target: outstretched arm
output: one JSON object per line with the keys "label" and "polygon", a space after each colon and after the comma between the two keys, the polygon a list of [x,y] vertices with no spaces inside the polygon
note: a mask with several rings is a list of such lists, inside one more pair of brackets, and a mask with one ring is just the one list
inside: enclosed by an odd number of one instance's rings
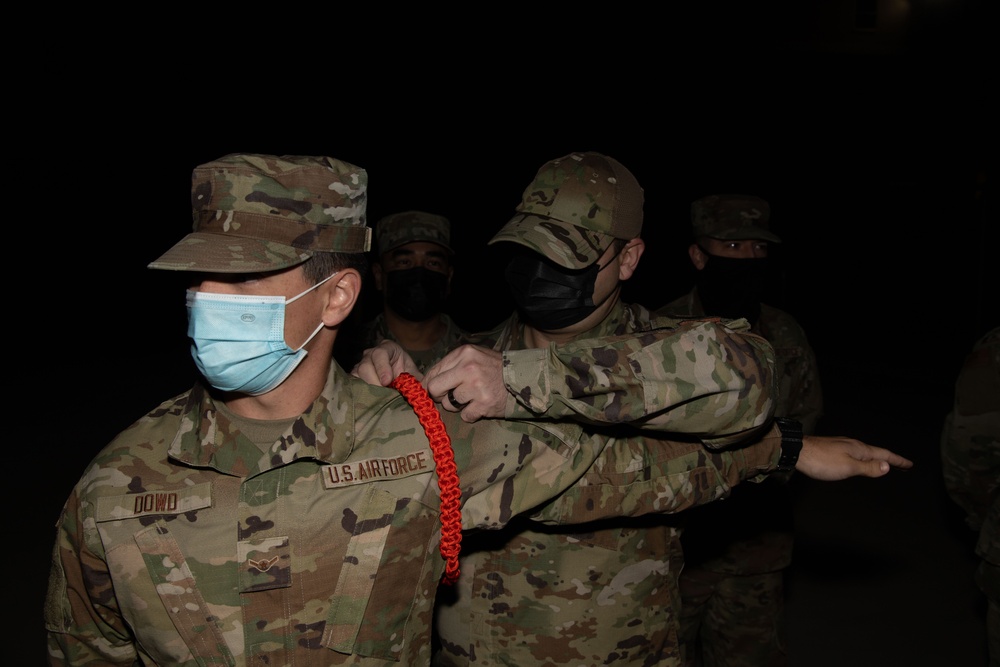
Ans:
{"label": "outstretched arm", "polygon": [[424,384],[431,396],[449,410],[458,410],[447,398],[449,393],[462,404],[462,418],[469,422],[484,417],[575,419],[595,424],[626,423],[656,430],[695,435],[711,446],[723,446],[761,432],[766,426],[774,408],[774,349],[761,337],[735,331],[714,320],[683,322],[679,326],[533,349],[499,352],[485,348],[464,346],[452,351],[425,374]]}
{"label": "outstretched arm", "polygon": [[[423,382],[430,395],[449,411],[459,411],[448,396],[449,390],[462,405],[461,416],[468,423],[484,417],[538,418],[526,405],[536,405],[542,415],[554,417],[577,414],[587,419],[624,422],[637,415],[635,422],[652,430],[685,432],[683,427],[707,418],[697,406],[724,405],[723,398],[740,396],[740,383],[751,377],[750,372],[736,373],[729,384],[717,382],[715,392],[702,388],[700,394],[678,369],[676,361],[672,369],[663,364],[664,344],[679,345],[684,338],[673,338],[673,330],[656,330],[645,334],[579,342],[565,346],[503,353],[488,348],[466,345],[451,352],[427,372]],[[912,468],[913,462],[889,450],[846,437],[806,436],[795,470],[818,480],[833,481],[855,476],[881,477],[893,467],[904,469]],[[358,376],[374,384],[388,383],[410,360],[397,344],[385,342],[365,353],[367,363]],[[749,430],[758,428],[758,437],[739,440],[746,446],[762,448],[769,439],[759,436],[771,424],[770,415],[756,414],[761,426],[755,425],[750,412],[733,412],[729,424],[750,423]],[[755,348],[758,339],[750,337],[751,347],[742,368],[753,369],[754,359],[767,358],[770,347]],[[763,400],[768,388],[756,387],[742,393],[751,399]],[[646,391],[664,391],[663,401],[646,400]],[[728,438],[710,436],[700,438],[716,447]],[[732,353],[739,350],[731,340],[720,349]],[[697,368],[697,354],[687,360],[691,372]],[[640,406],[627,401],[634,395],[645,398]],[[593,361],[578,368],[574,361],[587,357]],[[525,382],[533,373],[538,382],[534,386]],[[552,379],[563,379],[562,387],[552,386]],[[590,384],[579,370],[590,370]],[[683,402],[684,394],[693,396],[690,405]],[[654,418],[642,420],[646,409]],[[607,378],[604,382],[594,381],[594,375]],[[685,329],[688,335],[703,328]],[[704,433],[711,433],[711,425],[705,425]],[[761,376],[770,379],[770,368]],[[686,411],[681,420],[676,411]],[[515,395],[516,386],[524,389]],[[651,361],[659,357],[660,365]]]}
{"label": "outstretched arm", "polygon": [[[575,485],[532,515],[537,520],[549,523],[579,523],[621,516],[638,516],[649,513],[672,514],[729,496],[733,488],[740,483],[755,483],[778,471],[782,456],[783,434],[776,421],[766,434],[745,445],[711,450],[694,441],[677,441],[668,434],[647,433],[643,436],[615,438]],[[833,481],[859,476],[882,477],[892,468],[909,469],[913,462],[886,449],[875,447],[851,438],[805,436],[794,470],[814,479]]]}

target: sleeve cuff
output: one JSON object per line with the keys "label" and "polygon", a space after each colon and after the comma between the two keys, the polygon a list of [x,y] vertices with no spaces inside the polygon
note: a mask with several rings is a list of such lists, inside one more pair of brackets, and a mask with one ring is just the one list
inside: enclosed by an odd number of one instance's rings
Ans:
{"label": "sleeve cuff", "polygon": [[505,418],[522,418],[545,413],[551,405],[551,385],[547,370],[548,348],[503,351],[503,379],[508,395]]}

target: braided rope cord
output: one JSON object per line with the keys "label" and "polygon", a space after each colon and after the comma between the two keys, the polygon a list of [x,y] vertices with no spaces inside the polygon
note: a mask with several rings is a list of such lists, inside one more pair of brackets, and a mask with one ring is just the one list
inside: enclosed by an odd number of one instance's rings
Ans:
{"label": "braided rope cord", "polygon": [[446,561],[442,582],[451,585],[458,579],[459,571],[458,557],[461,545],[460,487],[451,442],[436,407],[428,394],[415,377],[408,373],[402,373],[392,381],[391,386],[399,391],[413,408],[428,438],[435,463],[441,502],[440,518],[441,524],[440,553]]}

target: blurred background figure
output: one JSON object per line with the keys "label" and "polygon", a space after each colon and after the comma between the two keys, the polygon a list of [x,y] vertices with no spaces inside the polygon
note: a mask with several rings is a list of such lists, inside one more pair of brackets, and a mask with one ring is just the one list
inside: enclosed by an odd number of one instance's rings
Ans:
{"label": "blurred background figure", "polygon": [[[685,514],[683,543],[685,567],[680,576],[682,641],[685,645],[685,664],[709,667],[734,666],[779,666],[788,664],[784,624],[784,574],[791,562],[793,546],[793,510],[787,475],[772,475],[764,483],[739,485],[728,500],[699,507]],[[763,302],[769,274],[769,244],[782,242],[769,228],[770,207],[767,201],[755,196],[726,194],[703,197],[691,204],[693,240],[687,252],[697,272],[694,289],[662,307],[657,313],[679,318],[713,316],[748,319],[752,331],[766,338],[775,349],[780,391],[775,414],[800,422],[805,435],[813,434],[824,409],[816,357],[801,326],[790,314]]]}
{"label": "blurred background figure", "polygon": [[358,360],[362,351],[386,339],[399,343],[408,353],[422,372],[460,342],[466,333],[445,311],[454,272],[450,221],[443,216],[414,210],[387,215],[377,222],[375,230],[377,254],[371,265],[375,288],[382,294],[382,310],[361,328],[360,334],[352,338],[337,355],[344,368],[349,370]]}
{"label": "blurred background figure", "polygon": [[978,341],[964,361],[955,384],[953,410],[946,416],[941,438],[942,473],[948,494],[964,512],[967,525],[979,535],[974,551],[980,560],[976,573],[976,582],[987,598],[987,627],[989,666],[1000,666],[1000,327],[993,329]]}

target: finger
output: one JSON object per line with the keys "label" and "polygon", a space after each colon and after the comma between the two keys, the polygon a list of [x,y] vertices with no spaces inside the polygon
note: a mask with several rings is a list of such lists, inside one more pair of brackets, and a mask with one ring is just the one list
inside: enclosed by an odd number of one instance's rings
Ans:
{"label": "finger", "polygon": [[868,461],[859,462],[860,466],[859,475],[871,478],[876,478],[881,477],[888,473],[891,468],[888,462],[880,460],[870,460]]}
{"label": "finger", "polygon": [[457,411],[461,412],[469,405],[470,401],[462,402],[457,399],[454,392],[454,388],[452,388],[447,391],[446,396],[448,400],[455,409]]}
{"label": "finger", "polygon": [[364,351],[359,362],[351,370],[352,375],[361,379],[370,384],[385,386],[381,379],[377,368],[372,358],[374,348],[369,348]]}
{"label": "finger", "polygon": [[914,462],[890,450],[881,447],[867,446],[867,454],[866,459],[872,459],[882,461],[893,467],[903,469],[908,469],[913,467]]}
{"label": "finger", "polygon": [[913,467],[913,461],[908,459],[893,452],[887,450],[887,455],[884,460],[893,467],[903,469],[909,469]]}
{"label": "finger", "polygon": [[473,405],[463,410],[460,415],[463,421],[467,423],[473,423],[479,420],[482,416],[482,412]]}
{"label": "finger", "polygon": [[458,412],[462,420],[467,423],[472,423],[477,421],[484,416],[484,412],[480,405],[480,403],[475,400],[471,400],[466,402]]}
{"label": "finger", "polygon": [[397,377],[402,373],[407,373],[411,375],[419,381],[423,381],[423,375],[419,370],[416,364],[408,354],[399,358],[393,369],[393,377]]}
{"label": "finger", "polygon": [[363,380],[369,384],[382,385],[379,377],[373,366],[370,363],[360,362],[352,369],[351,374],[356,377]]}
{"label": "finger", "polygon": [[443,396],[443,393],[456,385],[452,384],[446,387],[441,386],[448,383],[437,380],[440,376],[452,370],[456,365],[461,348],[457,348],[447,354],[439,360],[425,372],[422,383],[424,387],[433,397],[436,394],[430,391],[433,383],[435,390],[439,392],[436,400],[440,400],[440,396]]}
{"label": "finger", "polygon": [[452,402],[448,400],[448,393],[457,389],[462,385],[462,375],[453,367],[444,371],[439,368],[437,373],[432,377],[430,369],[424,376],[423,384],[429,395],[435,400],[443,404],[447,403],[451,406]]}
{"label": "finger", "polygon": [[388,386],[394,377],[392,371],[388,353],[383,348],[375,347],[366,353],[366,357],[376,378],[376,382],[382,386]]}

